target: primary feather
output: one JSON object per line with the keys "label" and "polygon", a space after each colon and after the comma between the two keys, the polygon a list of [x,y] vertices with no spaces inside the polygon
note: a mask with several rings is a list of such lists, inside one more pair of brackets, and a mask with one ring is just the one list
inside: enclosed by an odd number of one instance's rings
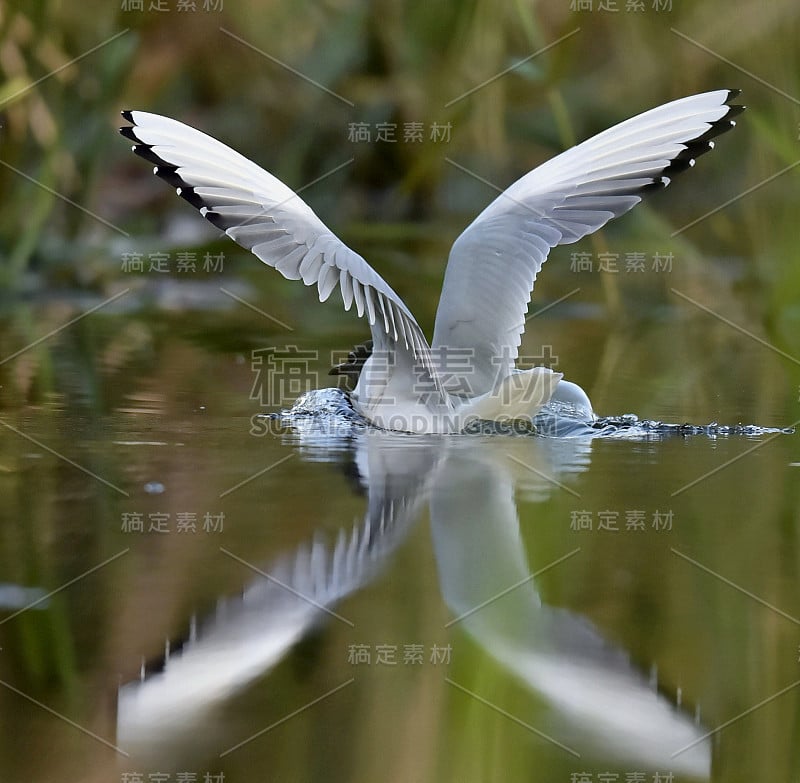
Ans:
{"label": "primary feather", "polygon": [[346,311],[355,304],[359,317],[366,316],[373,333],[373,342],[383,350],[405,349],[411,352],[423,371],[438,385],[438,379],[431,362],[429,345],[421,329],[403,301],[368,263],[333,234],[299,196],[279,180],[234,150],[206,134],[167,117],[140,111],[124,111],[123,116],[134,125],[119,129],[122,134],[135,142],[134,152],[155,164],[154,173],[175,187],[179,195],[198,209],[203,216],[237,242],[288,279],[301,280],[306,286],[316,285],[320,301],[325,301],[338,286]]}
{"label": "primary feather", "polygon": [[[519,179],[489,205],[457,239],[450,252],[431,348],[413,315],[384,279],[359,255],[337,238],[294,191],[252,162],[214,138],[172,119],[146,112],[126,111],[122,114],[132,125],[119,130],[135,143],[133,151],[155,164],[154,172],[170,184],[208,220],[285,277],[315,286],[323,302],[338,288],[347,311],[353,306],[370,323],[374,354],[365,359],[354,395],[357,406],[373,422],[397,421],[396,428],[413,415],[424,420],[414,430],[450,431],[449,426],[426,422],[453,413],[484,417],[526,413],[531,417],[551,398],[583,401],[591,414],[587,396],[576,386],[559,381],[561,376],[537,367],[538,376],[512,377],[528,304],[538,272],[552,247],[577,241],[633,207],[647,190],[667,186],[671,175],[693,165],[696,158],[714,147],[712,138],[736,125],[732,118],[744,108],[730,103],[738,91],[718,90],[676,100],[629,119],[560,154]],[[453,371],[452,357],[458,357],[458,369]],[[375,360],[382,355],[385,367]]]}
{"label": "primary feather", "polygon": [[577,241],[635,206],[647,190],[669,185],[669,175],[693,165],[695,158],[714,147],[711,138],[735,126],[732,118],[744,108],[729,104],[739,91],[718,90],[673,101],[619,124],[562,153],[522,177],[493,201],[458,237],[451,250],[436,319],[432,344],[434,356],[457,350],[470,350],[473,362],[468,374],[447,373],[446,387],[469,388],[472,395],[481,395],[512,371],[525,324],[525,316],[535,280],[552,247]]}

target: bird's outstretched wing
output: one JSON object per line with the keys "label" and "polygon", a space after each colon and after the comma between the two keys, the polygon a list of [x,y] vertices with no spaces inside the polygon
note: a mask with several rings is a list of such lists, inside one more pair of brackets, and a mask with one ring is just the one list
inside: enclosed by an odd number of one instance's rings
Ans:
{"label": "bird's outstretched wing", "polygon": [[432,345],[435,357],[452,351],[472,353],[471,367],[457,375],[445,371],[446,387],[468,389],[474,396],[488,391],[513,368],[525,323],[525,316],[534,281],[551,248],[579,240],[636,205],[646,190],[665,187],[671,175],[694,165],[695,158],[713,148],[712,138],[735,126],[732,118],[745,108],[729,104],[739,91],[719,90],[683,98],[657,107],[615,126],[549,160],[517,181],[495,200],[460,235],[451,249],[436,320]]}
{"label": "bird's outstretched wing", "polygon": [[355,303],[359,317],[367,315],[374,343],[383,350],[409,350],[424,373],[428,372],[438,387],[438,379],[431,363],[429,345],[417,322],[403,301],[368,263],[333,234],[299,196],[283,183],[248,159],[212,137],[173,119],[142,111],[123,111],[122,116],[133,124],[119,129],[122,135],[136,143],[132,150],[155,165],[154,173],[176,188],[179,195],[199,210],[204,217],[285,277],[317,287],[320,301],[325,301],[338,286],[346,311]]}

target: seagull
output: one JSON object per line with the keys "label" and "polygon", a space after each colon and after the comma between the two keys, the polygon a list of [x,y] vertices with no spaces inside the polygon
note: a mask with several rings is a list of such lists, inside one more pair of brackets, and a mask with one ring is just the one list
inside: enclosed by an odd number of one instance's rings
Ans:
{"label": "seagull", "polygon": [[513,183],[483,210],[455,241],[450,252],[430,344],[407,305],[363,257],[343,243],[290,187],[223,143],[172,118],[141,111],[122,111],[129,124],[119,132],[134,143],[133,151],[155,165],[154,173],[172,186],[211,223],[286,278],[317,286],[320,301],[326,301],[337,287],[347,311],[355,304],[359,318],[366,316],[371,329],[372,351],[361,363],[351,401],[356,411],[377,428],[414,433],[439,434],[460,433],[476,421],[527,422],[549,402],[562,403],[589,417],[595,416],[586,391],[549,368],[516,369],[515,365],[535,280],[552,247],[576,242],[634,207],[648,191],[665,188],[673,175],[693,166],[697,157],[714,148],[713,138],[735,126],[734,119],[745,107],[731,103],[740,92],[723,88],[674,100],[622,122],[548,160]]}

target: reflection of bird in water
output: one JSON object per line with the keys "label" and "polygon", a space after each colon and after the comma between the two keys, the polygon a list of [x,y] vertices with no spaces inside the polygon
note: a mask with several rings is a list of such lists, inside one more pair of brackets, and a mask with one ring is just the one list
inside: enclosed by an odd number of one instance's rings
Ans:
{"label": "reflection of bird in water", "polygon": [[122,112],[131,124],[120,132],[135,143],[134,152],[156,164],[155,173],[169,183],[207,219],[285,277],[316,285],[322,302],[338,287],[347,310],[355,303],[359,316],[367,314],[372,336],[372,355],[365,359],[352,398],[357,411],[374,424],[385,429],[426,433],[460,432],[475,419],[492,421],[529,420],[552,398],[591,411],[590,399],[580,387],[563,380],[562,375],[542,366],[520,371],[515,366],[529,300],[537,276],[552,247],[573,243],[633,208],[647,191],[666,187],[672,175],[694,165],[696,158],[714,147],[711,139],[736,125],[731,119],[744,108],[730,104],[736,91],[718,90],[675,100],[621,123],[547,161],[515,182],[486,208],[455,241],[450,252],[431,345],[406,304],[362,257],[341,242],[290,188],[224,144],[175,120],[141,111]]}
{"label": "reflection of bird in water", "polygon": [[[455,617],[449,624],[461,628],[491,656],[552,708],[550,728],[562,743],[579,751],[582,757],[626,759],[657,768],[668,767],[677,777],[708,778],[712,747],[702,726],[665,695],[633,664],[627,651],[609,642],[595,625],[580,613],[549,605],[540,596],[521,532],[515,495],[531,475],[530,442],[560,449],[578,444],[568,439],[516,439],[504,443],[492,438],[484,449],[473,446],[452,452],[442,464],[431,489],[431,528],[442,596]],[[570,568],[570,559],[583,556],[576,548],[562,556],[560,568]],[[571,459],[560,464],[577,469],[580,451],[567,451]]]}
{"label": "reflection of bird in water", "polygon": [[[189,753],[198,745],[234,744],[236,737],[221,738],[229,728],[212,713],[269,671],[326,623],[330,633],[343,632],[341,602],[381,573],[427,503],[441,595],[452,614],[453,633],[465,632],[524,687],[551,707],[548,730],[586,757],[620,758],[697,777],[707,776],[711,752],[701,727],[657,691],[621,648],[612,645],[582,614],[549,605],[540,597],[521,534],[516,498],[521,494],[543,500],[562,482],[588,469],[593,441],[585,439],[416,438],[354,427],[355,436],[331,438],[328,457],[341,461],[343,442],[349,442],[356,473],[368,496],[362,522],[326,543],[321,535],[267,564],[238,599],[222,600],[215,613],[193,626],[185,645],[169,645],[167,659],[143,670],[141,679],[120,688],[118,711],[118,744],[136,756],[175,758],[183,745]],[[313,440],[309,458],[320,460],[326,454],[321,440]],[[443,690],[460,684],[441,682]]]}
{"label": "reflection of bird in water", "polygon": [[[236,597],[218,599],[216,610],[199,620],[192,616],[186,635],[165,641],[163,654],[152,660],[142,660],[138,678],[123,684],[118,693],[117,744],[136,755],[169,758],[196,741],[198,725],[215,726],[211,712],[261,677],[286,656],[292,647],[321,627],[326,618],[352,627],[352,623],[331,608],[364,586],[379,573],[410,530],[428,496],[427,488],[441,454],[442,438],[434,445],[427,438],[411,444],[406,437],[391,433],[374,432],[359,439],[359,448],[351,450],[355,465],[346,464],[351,479],[355,475],[367,492],[367,505],[362,520],[330,541],[321,533],[270,563],[257,567],[235,558],[260,574]],[[334,438],[337,459],[342,457],[342,442]],[[403,438],[399,449],[389,438]]]}

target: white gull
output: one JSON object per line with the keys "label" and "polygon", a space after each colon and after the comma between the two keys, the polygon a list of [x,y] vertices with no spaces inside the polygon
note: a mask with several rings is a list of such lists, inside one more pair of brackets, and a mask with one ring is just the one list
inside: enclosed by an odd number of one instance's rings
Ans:
{"label": "white gull", "polygon": [[335,236],[293,190],[249,160],[217,140],[173,119],[141,111],[123,111],[123,117],[133,124],[119,130],[136,144],[132,150],[156,165],[154,171],[213,224],[287,278],[316,286],[322,302],[338,287],[347,311],[355,303],[359,317],[367,315],[374,349],[365,362],[351,399],[356,410],[373,424],[384,429],[422,433],[456,433],[475,420],[506,421],[532,418],[550,400],[568,403],[591,418],[593,409],[586,392],[547,367],[518,370],[515,365],[535,280],[552,247],[575,242],[633,208],[648,190],[667,187],[671,175],[694,165],[695,159],[715,146],[712,138],[733,127],[741,107],[730,103],[739,91],[723,89],[677,99],[627,120],[554,157],[519,179],[498,197],[465,229],[452,245],[430,345],[407,305],[367,262]]}

